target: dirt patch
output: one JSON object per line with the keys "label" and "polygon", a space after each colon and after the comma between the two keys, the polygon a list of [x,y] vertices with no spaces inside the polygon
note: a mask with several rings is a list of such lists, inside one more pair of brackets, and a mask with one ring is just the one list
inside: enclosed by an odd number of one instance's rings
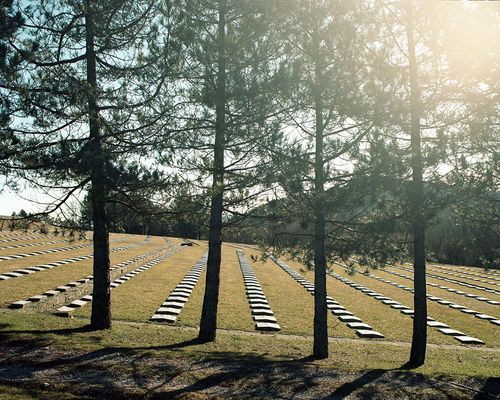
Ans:
{"label": "dirt patch", "polygon": [[482,379],[474,378],[452,379],[448,377],[433,378],[403,370],[374,370],[354,372],[347,372],[313,366],[307,359],[283,362],[270,362],[258,356],[220,355],[214,358],[188,357],[169,357],[167,351],[139,350],[114,348],[92,351],[72,350],[38,344],[30,340],[8,338],[0,343],[0,386],[18,388],[39,394],[42,399],[50,393],[66,393],[77,398],[102,399],[219,399],[230,398],[251,399],[255,398],[270,399],[396,399],[409,398],[430,399],[496,399],[500,389],[500,382],[498,378]]}

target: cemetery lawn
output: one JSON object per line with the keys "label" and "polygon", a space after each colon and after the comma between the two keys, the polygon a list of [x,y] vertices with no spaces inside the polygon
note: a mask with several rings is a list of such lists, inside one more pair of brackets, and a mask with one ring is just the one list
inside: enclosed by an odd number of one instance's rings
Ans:
{"label": "cemetery lawn", "polygon": [[[90,302],[72,312],[73,318],[60,318],[50,313],[60,306],[42,302],[20,310],[8,310],[7,305],[92,274],[92,260],[85,260],[25,276],[0,282],[0,400],[61,399],[260,398],[315,398],[398,399],[402,398],[445,399],[497,398],[487,394],[500,394],[500,337],[497,333],[499,326],[429,300],[429,315],[485,342],[485,346],[467,346],[433,328],[428,329],[428,352],[425,366],[409,371],[404,366],[410,351],[412,321],[410,317],[332,277],[327,275],[327,291],[341,305],[385,336],[384,340],[363,340],[329,311],[330,358],[320,361],[311,360],[313,295],[270,259],[262,260],[256,247],[223,243],[217,342],[201,344],[196,341],[205,287],[204,271],[174,325],[153,323],[149,320],[178,283],[207,250],[207,242],[194,240],[194,246],[182,246],[175,254],[111,290],[113,325],[111,330],[92,332],[87,329],[91,308]],[[277,334],[262,334],[255,329],[235,248],[242,248],[281,328]],[[349,275],[340,267],[331,267],[334,272],[408,306],[412,306],[412,295],[396,286],[359,274]],[[181,243],[181,239],[151,237],[151,241],[143,245],[111,254],[112,265],[158,249]],[[429,286],[429,293],[486,314],[498,317],[498,306]],[[0,272],[69,258],[72,252],[60,252],[41,256],[2,262]],[[112,242],[111,247],[143,242],[145,236],[113,234],[111,239],[126,238],[123,242]],[[315,275],[299,263],[281,257],[285,262],[312,283]],[[435,279],[436,283],[499,300],[499,296]],[[389,269],[372,272],[396,283],[411,286],[412,281],[390,274]],[[142,264],[127,266],[120,274],[124,274]],[[32,251],[28,249],[11,250],[11,254]],[[91,253],[91,248],[78,250],[79,254]],[[484,274],[480,269],[468,272]],[[488,285],[471,280],[481,286]]]}
{"label": "cemetery lawn", "polygon": [[[427,362],[424,366],[412,371],[403,370],[409,351],[409,344],[395,341],[371,342],[365,340],[344,338],[330,339],[330,357],[326,360],[314,361],[309,358],[313,338],[293,335],[263,334],[233,330],[219,330],[216,343],[200,344],[196,342],[197,330],[193,328],[121,321],[115,321],[112,330],[93,332],[86,330],[87,319],[76,317],[72,319],[56,317],[46,313],[39,313],[36,318],[26,318],[26,314],[4,311],[0,312],[0,399],[77,398],[196,398],[257,398],[257,389],[270,398],[285,396],[288,390],[304,391],[313,397],[346,392],[363,397],[370,393],[371,398],[396,398],[417,396],[430,399],[439,398],[465,399],[474,397],[480,391],[492,393],[499,390],[500,354],[499,349],[429,345]],[[190,392],[202,390],[196,395]]]}

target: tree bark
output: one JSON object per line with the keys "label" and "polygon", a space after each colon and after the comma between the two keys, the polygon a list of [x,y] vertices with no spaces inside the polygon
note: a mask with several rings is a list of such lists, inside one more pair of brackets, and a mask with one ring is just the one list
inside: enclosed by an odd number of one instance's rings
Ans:
{"label": "tree bark", "polygon": [[412,168],[411,205],[414,242],[413,244],[414,258],[414,314],[412,343],[409,363],[414,366],[424,365],[426,353],[427,331],[426,273],[425,246],[425,218],[423,210],[424,195],[423,178],[423,167],[421,149],[420,118],[420,91],[418,83],[418,74],[416,61],[415,46],[413,34],[414,28],[412,2],[406,1],[407,13],[407,34],[410,80],[410,102],[411,124],[411,162]]}
{"label": "tree bark", "polygon": [[218,34],[217,38],[218,46],[218,62],[216,97],[216,120],[214,154],[213,181],[211,199],[211,210],[209,232],[209,244],[207,264],[206,284],[198,339],[203,342],[207,342],[216,340],[217,316],[220,276],[222,233],[222,220],[224,185],[224,161],[225,139],[226,71],[225,40],[225,31],[226,23],[225,19],[226,7],[226,0],[218,0]]}
{"label": "tree bark", "polygon": [[314,202],[314,225],[315,229],[314,240],[315,289],[314,298],[314,335],[313,356],[317,359],[323,359],[328,357],[327,303],[326,302],[326,267],[325,244],[324,187],[324,140],[323,133],[324,129],[323,124],[323,106],[321,94],[321,67],[319,49],[319,41],[318,22],[315,3],[312,7],[312,13],[314,30],[313,33],[313,53],[315,69],[314,95],[315,111],[315,155]]}
{"label": "tree bark", "polygon": [[99,111],[97,103],[97,84],[96,57],[94,47],[94,27],[92,1],[86,0],[85,7],[86,49],[88,104],[89,132],[90,146],[92,158],[91,173],[91,191],[93,210],[93,250],[94,254],[93,261],[93,295],[91,319],[91,327],[97,330],[111,328],[110,284],[109,237],[108,224],[106,210],[106,196],[104,159],[99,121]]}

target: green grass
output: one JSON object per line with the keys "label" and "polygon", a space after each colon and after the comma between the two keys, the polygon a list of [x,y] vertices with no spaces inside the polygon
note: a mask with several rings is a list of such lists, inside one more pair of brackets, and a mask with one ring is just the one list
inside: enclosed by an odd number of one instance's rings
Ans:
{"label": "green grass", "polygon": [[[373,369],[398,369],[408,360],[409,346],[395,343],[383,342],[372,343],[358,340],[331,339],[329,359],[319,361],[303,361],[310,355],[313,339],[286,336],[252,334],[248,335],[219,331],[216,342],[183,346],[175,346],[193,340],[197,335],[197,330],[151,324],[133,324],[116,322],[111,330],[96,332],[81,332],[77,330],[88,322],[84,319],[63,319],[42,313],[38,319],[25,319],[22,315],[13,313],[0,313],[1,334],[2,339],[11,338],[36,342],[38,346],[48,346],[81,351],[92,351],[102,349],[116,349],[125,352],[130,351],[139,352],[157,357],[191,357],[207,359],[228,359],[247,356],[258,357],[265,361],[292,362],[300,360],[308,365],[350,371]],[[474,376],[494,377],[500,375],[500,360],[499,353],[491,350],[475,350],[464,347],[451,350],[433,346],[428,349],[427,363],[415,371],[431,375]]]}
{"label": "green grass", "polygon": [[[243,247],[282,330],[280,335],[258,334],[252,319],[235,247],[223,245],[218,316],[218,326],[221,330],[216,343],[169,349],[164,347],[195,339],[200,318],[205,285],[204,273],[173,327],[148,322],[152,315],[192,266],[206,250],[206,242],[199,241],[199,246],[184,247],[173,256],[112,290],[112,315],[116,322],[112,330],[98,333],[82,332],[59,334],[49,331],[79,327],[86,323],[90,315],[89,305],[77,311],[73,320],[58,318],[46,313],[36,313],[36,319],[19,312],[0,312],[0,327],[4,324],[3,332],[20,331],[17,335],[62,347],[90,349],[120,347],[171,356],[208,357],[225,357],[256,354],[270,361],[291,361],[310,356],[313,318],[313,296],[272,261],[253,261],[251,256],[258,257],[259,251],[247,247]],[[350,311],[386,336],[386,340],[369,342],[357,339],[354,333],[329,312],[329,335],[332,339],[330,359],[313,364],[345,370],[355,370],[377,368],[388,369],[397,368],[408,359],[413,319],[328,276],[327,287],[329,293]],[[497,333],[499,328],[494,325],[433,302],[429,302],[429,315],[486,342],[487,349],[462,346],[455,340],[430,327],[428,339],[430,344],[427,365],[417,370],[431,374],[497,376],[500,370],[500,337]],[[24,299],[91,273],[91,260],[73,265],[64,265],[51,270],[0,283],[0,304],[4,306],[12,301]],[[413,303],[412,295],[400,289],[356,273],[351,279],[411,307]],[[429,292],[488,314],[496,315],[494,306],[429,287]],[[166,245],[163,238],[155,237],[150,244],[133,249],[112,254],[112,265]],[[305,271],[302,265],[290,260],[285,261],[312,282],[315,274]],[[411,286],[412,282],[381,271],[374,271],[378,275]],[[145,236],[129,236],[127,242],[141,242]],[[61,253],[55,253],[46,262],[62,259]],[[336,273],[347,275],[341,268],[335,268]],[[34,256],[29,265],[40,263]],[[486,294],[489,298],[496,299],[494,295]]]}
{"label": "green grass", "polygon": [[82,400],[89,398],[78,395],[74,395],[63,390],[60,391],[52,389],[51,385],[47,384],[48,386],[41,389],[37,387],[18,387],[8,386],[0,384],[0,400],[71,400],[75,399]]}

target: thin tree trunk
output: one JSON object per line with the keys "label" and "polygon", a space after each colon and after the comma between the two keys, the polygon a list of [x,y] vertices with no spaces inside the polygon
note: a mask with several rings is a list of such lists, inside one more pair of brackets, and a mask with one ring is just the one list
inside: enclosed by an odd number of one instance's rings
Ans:
{"label": "thin tree trunk", "polygon": [[423,211],[424,194],[423,181],[423,169],[421,149],[420,122],[420,92],[418,84],[418,75],[415,51],[412,2],[408,1],[406,5],[407,9],[407,32],[410,78],[411,145],[412,182],[411,199],[411,205],[413,221],[414,251],[414,314],[412,343],[409,363],[415,367],[424,364],[426,355],[427,325],[426,280],[425,271],[426,267],[425,254],[425,219]]}
{"label": "thin tree trunk", "polygon": [[314,95],[315,109],[315,166],[314,193],[315,197],[314,202],[314,224],[315,228],[314,241],[315,288],[314,299],[314,337],[313,354],[316,359],[328,358],[327,304],[326,301],[326,268],[325,245],[325,226],[324,203],[324,160],[323,149],[324,145],[323,140],[323,107],[321,95],[321,70],[319,48],[319,44],[318,19],[316,13],[316,6],[313,5],[312,13],[314,30],[313,33],[313,46],[315,70]]}
{"label": "thin tree trunk", "polygon": [[206,287],[205,291],[198,339],[203,342],[214,341],[216,337],[218,300],[219,292],[221,255],[222,233],[222,223],[224,180],[225,118],[226,88],[225,31],[226,0],[219,0],[218,5],[219,18],[218,23],[218,67],[216,97],[216,124],[215,135],[213,180],[211,200],[211,209],[209,233],[209,246],[207,264]]}
{"label": "thin tree trunk", "polygon": [[93,210],[93,249],[94,253],[93,262],[93,295],[91,321],[91,328],[96,329],[106,329],[111,327],[110,284],[109,237],[108,224],[106,212],[106,190],[104,178],[104,156],[102,150],[97,102],[96,98],[97,88],[96,57],[94,47],[94,28],[92,2],[88,0],[85,4],[86,50],[88,96],[88,108],[90,139],[90,145],[93,159],[91,174],[91,191]]}

